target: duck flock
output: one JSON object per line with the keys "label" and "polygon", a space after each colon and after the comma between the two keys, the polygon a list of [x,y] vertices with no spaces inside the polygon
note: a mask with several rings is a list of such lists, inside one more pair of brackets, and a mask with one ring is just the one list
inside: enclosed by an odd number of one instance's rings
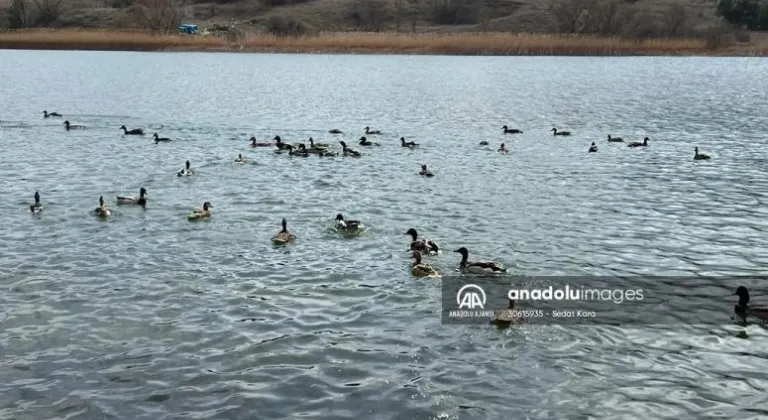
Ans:
{"label": "duck flock", "polygon": [[[301,157],[313,155],[320,157],[362,157],[362,152],[348,146],[344,141],[339,141],[340,150],[334,150],[330,144],[316,142],[310,137],[306,143],[291,144],[284,142],[278,134],[270,141],[259,141],[255,136],[249,139],[251,148],[273,148],[275,153]],[[411,274],[418,277],[440,277],[439,272],[429,264],[423,261],[423,257],[440,254],[442,249],[435,241],[419,235],[416,229],[412,228],[403,233],[410,237],[409,249],[412,253]],[[494,261],[470,261],[468,248],[462,247],[453,251],[461,255],[459,267],[462,271],[480,274],[499,274],[507,272],[502,264]],[[753,316],[764,320],[768,320],[768,308],[748,304],[749,300],[748,291],[742,285],[734,295],[739,295],[739,301],[734,310],[737,315],[744,319],[748,316]],[[348,219],[338,213],[335,218],[335,229],[341,233],[355,235],[362,233],[366,228],[361,221]],[[146,208],[148,196],[147,190],[141,186],[138,196],[116,196],[116,205],[134,205]],[[275,245],[287,245],[297,238],[288,228],[287,221],[284,217],[281,222],[282,229],[270,238]],[[190,222],[211,218],[213,206],[211,202],[205,201],[201,208],[195,209],[186,217]],[[364,126],[363,135],[357,140],[360,147],[378,147],[380,143],[369,140],[369,137],[382,135],[381,131]],[[645,137],[642,141],[626,142],[620,137],[613,137],[609,133],[607,143],[626,143],[629,148],[648,147],[649,138]],[[98,206],[93,212],[96,217],[107,218],[113,215],[104,197],[100,195]],[[523,319],[511,317],[509,310],[497,315],[493,323],[504,326]],[[31,214],[40,215],[43,210],[40,193],[36,191],[34,195],[34,203],[29,206]],[[195,176],[195,171],[190,161],[186,161],[184,166],[175,174],[179,177]],[[129,129],[124,125],[118,128],[126,135],[142,136],[146,133],[140,128]],[[411,149],[418,148],[419,144],[400,137],[399,146]],[[63,124],[66,131],[85,129],[85,125],[73,124],[66,119]],[[523,134],[522,130],[503,125],[501,129],[504,135]],[[697,146],[694,151],[693,160],[711,160],[710,156],[699,152]],[[422,165],[419,175],[428,178],[435,177],[426,165]],[[551,128],[552,136],[571,136],[572,132]],[[155,143],[170,142],[170,138],[153,133],[152,138]],[[43,118],[64,118],[60,113],[44,110]],[[234,164],[247,164],[248,160],[242,153],[234,159]],[[503,142],[496,152],[503,154],[510,153]],[[593,141],[588,149],[589,153],[598,152],[598,147]],[[345,134],[340,129],[328,130],[328,134]],[[514,302],[510,300],[508,309],[514,309]],[[488,141],[481,141],[479,145],[488,146]]]}

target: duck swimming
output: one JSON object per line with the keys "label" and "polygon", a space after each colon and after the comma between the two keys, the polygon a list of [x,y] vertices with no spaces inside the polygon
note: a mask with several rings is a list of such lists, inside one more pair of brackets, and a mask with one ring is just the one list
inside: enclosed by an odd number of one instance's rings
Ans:
{"label": "duck swimming", "polygon": [[418,144],[412,141],[408,142],[407,143],[403,136],[400,139],[402,147],[413,148],[418,146]]}
{"label": "duck swimming", "polygon": [[704,154],[700,154],[698,150],[698,147],[695,147],[695,153],[693,159],[696,160],[708,160],[712,158],[708,155]]}
{"label": "duck swimming", "polygon": [[246,158],[241,154],[238,154],[238,156],[234,161],[234,163],[242,164],[246,164],[248,162]]}
{"label": "duck swimming", "polygon": [[370,130],[370,127],[367,126],[364,128],[366,136],[367,135],[377,135],[381,134],[381,131],[377,130]]}
{"label": "duck swimming", "polygon": [[364,228],[363,224],[357,220],[345,220],[342,214],[338,213],[335,219],[335,228],[340,231],[343,231],[349,233],[357,233],[361,232]]}
{"label": "duck swimming", "polygon": [[593,142],[592,142],[590,147],[588,151],[589,152],[597,152],[598,149],[595,143]]}
{"label": "duck swimming", "polygon": [[411,251],[418,251],[428,255],[433,254],[437,254],[441,251],[439,247],[433,240],[425,238],[419,238],[418,233],[415,229],[411,228],[404,234],[411,236],[412,240],[409,246]]}
{"label": "duck swimming", "polygon": [[361,156],[359,152],[353,149],[347,147],[346,143],[343,141],[338,142],[342,145],[342,150],[343,156],[348,156],[357,157]]}
{"label": "duck swimming", "polygon": [[505,134],[520,134],[524,132],[518,129],[509,129],[507,125],[505,125],[502,127],[504,135]]}
{"label": "duck swimming", "polygon": [[107,217],[111,215],[111,211],[107,208],[106,204],[104,201],[103,196],[99,196],[99,207],[97,207],[94,211],[94,213],[99,217],[103,217],[101,218]]}
{"label": "duck swimming", "polygon": [[421,172],[420,170],[419,175],[427,177],[433,177],[434,175],[432,172],[427,169],[427,165],[425,164],[424,163],[421,167]]}
{"label": "duck swimming", "polygon": [[375,142],[372,142],[368,141],[366,137],[364,136],[359,139],[359,144],[362,146],[379,146],[379,143]]}
{"label": "duck swimming", "polygon": [[627,145],[629,147],[647,147],[649,138],[647,137],[645,137],[643,141],[644,142],[634,142]]}
{"label": "duck swimming", "polygon": [[54,112],[48,113],[47,110],[44,110],[43,113],[44,118],[55,117],[62,117],[62,115],[56,112]]}
{"label": "duck swimming", "polygon": [[328,131],[331,134],[343,134],[343,132],[341,130],[337,129],[332,129]]}
{"label": "duck swimming", "polygon": [[503,154],[508,154],[508,150],[503,142],[502,144],[501,142],[500,148],[496,151]]}
{"label": "duck swimming", "polygon": [[144,131],[143,130],[139,128],[130,130],[127,129],[125,125],[123,125],[119,128],[124,131],[124,135],[144,135]]}
{"label": "duck swimming", "polygon": [[323,149],[328,148],[331,146],[329,144],[323,143],[315,143],[312,137],[310,137],[308,141],[309,141],[311,150],[312,149]]}
{"label": "duck swimming", "polygon": [[759,319],[764,322],[768,321],[768,307],[761,305],[749,305],[750,297],[747,288],[743,286],[739,286],[734,294],[735,295],[739,296],[738,304],[734,306],[734,312],[746,323],[746,318],[751,316]]}
{"label": "duck swimming", "polygon": [[469,272],[489,274],[494,274],[506,272],[506,269],[502,267],[499,263],[492,261],[475,261],[473,262],[468,260],[468,250],[464,246],[454,251],[462,255],[462,259],[459,266]]}
{"label": "duck swimming", "polygon": [[30,212],[34,214],[42,213],[43,207],[40,201],[40,197],[39,192],[36,191],[34,198],[35,201],[34,204],[30,205]]}
{"label": "duck swimming", "polygon": [[411,272],[413,276],[420,277],[439,277],[439,272],[430,265],[422,262],[421,252],[415,251],[412,253],[412,257],[415,261],[411,265]]}
{"label": "duck swimming", "polygon": [[190,176],[194,174],[195,172],[190,166],[190,161],[186,161],[185,165],[186,166],[177,172],[177,176],[181,177],[184,176]]}
{"label": "duck swimming", "polygon": [[479,145],[484,146],[485,146],[489,145],[488,141],[481,141],[480,140]]}
{"label": "duck swimming", "polygon": [[127,204],[132,205],[139,205],[145,207],[147,202],[146,198],[147,194],[147,190],[143,187],[140,188],[140,193],[138,198],[131,196],[117,196],[117,205],[125,205]]}
{"label": "duck swimming", "polygon": [[268,142],[258,142],[255,136],[253,136],[248,140],[252,142],[250,143],[251,147],[267,147],[274,146],[274,143]]}
{"label": "duck swimming", "polygon": [[291,156],[308,157],[308,153],[305,148],[303,144],[300,144],[299,147],[295,147],[292,145],[288,145],[289,155]]}
{"label": "duck swimming", "polygon": [[71,123],[67,120],[62,123],[65,125],[65,129],[68,131],[74,129],[82,129],[87,128],[83,125],[77,125],[69,124]]}
{"label": "duck swimming", "polygon": [[272,238],[272,242],[277,245],[286,244],[295,240],[296,236],[292,233],[288,231],[287,226],[287,222],[285,218],[283,218],[281,224],[282,222],[282,230],[276,234]]}
{"label": "duck swimming", "polygon": [[568,131],[558,131],[558,129],[556,128],[552,128],[552,129],[553,135],[558,136],[570,136],[572,132]]}
{"label": "duck swimming", "polygon": [[617,137],[613,137],[609,134],[608,133],[607,140],[609,142],[624,142],[623,138]]}
{"label": "duck swimming", "polygon": [[272,139],[276,141],[275,146],[280,150],[290,150],[293,146],[287,143],[283,142],[280,136],[276,136]]}
{"label": "duck swimming", "polygon": [[489,323],[501,328],[509,327],[512,323],[520,323],[525,321],[525,318],[516,314],[515,307],[515,301],[509,298],[508,308],[504,310],[499,310],[495,311],[495,316]]}
{"label": "duck swimming", "polygon": [[172,140],[169,138],[163,137],[159,137],[157,133],[154,133],[153,136],[154,140],[156,144],[160,142],[168,142]]}
{"label": "duck swimming", "polygon": [[191,221],[196,220],[207,218],[211,216],[210,208],[214,208],[210,202],[206,201],[201,209],[194,209],[186,218]]}

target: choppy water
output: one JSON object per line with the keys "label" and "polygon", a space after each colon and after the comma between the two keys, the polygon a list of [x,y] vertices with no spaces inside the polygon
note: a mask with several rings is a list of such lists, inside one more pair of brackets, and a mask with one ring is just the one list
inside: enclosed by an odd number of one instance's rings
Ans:
{"label": "choppy water", "polygon": [[[0,236],[0,419],[82,418],[159,419],[204,418],[253,419],[300,418],[453,419],[548,418],[764,418],[768,415],[767,334],[760,326],[731,326],[727,315],[735,301],[723,298],[723,324],[700,328],[680,324],[644,328],[532,326],[500,330],[440,324],[440,280],[414,280],[409,274],[406,229],[413,226],[449,251],[429,261],[448,274],[459,261],[452,249],[466,245],[474,256],[501,260],[514,274],[630,276],[656,275],[711,276],[766,273],[768,238],[765,134],[768,130],[768,60],[684,58],[512,58],[58,52],[0,51],[0,209],[5,217]],[[346,140],[364,153],[362,158],[293,158],[247,147],[250,134],[265,140],[279,134],[288,142]],[[328,228],[337,212],[362,220],[370,229],[360,238],[342,238]],[[150,193],[147,211],[114,206],[116,194],[136,194],[143,185]],[[289,247],[275,249],[269,241],[284,216],[299,239]],[[168,145],[120,135],[121,124],[174,138]],[[378,149],[361,148],[355,141],[366,124],[384,131]],[[207,200],[215,205],[211,220],[190,224],[184,216]],[[59,120],[42,119],[41,110],[58,111],[88,130],[65,132]],[[604,142],[608,133],[634,141],[650,136],[651,147],[635,149]],[[117,214],[102,222],[90,214],[103,194]],[[38,189],[46,209],[41,218],[31,217],[27,207]],[[193,178],[173,176],[188,158],[199,173]],[[397,146],[400,135],[422,144],[413,152]],[[710,162],[692,162],[695,145],[715,158]],[[547,130],[554,126],[575,132],[571,138],[554,138]],[[426,180],[417,175],[420,163],[427,163],[437,176]],[[526,131],[517,137],[500,135],[504,123]],[[231,162],[241,152],[254,163],[240,167]],[[511,152],[505,156],[492,152],[504,140]],[[598,143],[599,153],[585,153],[592,140]],[[349,134],[333,137],[330,128],[340,128]]]}

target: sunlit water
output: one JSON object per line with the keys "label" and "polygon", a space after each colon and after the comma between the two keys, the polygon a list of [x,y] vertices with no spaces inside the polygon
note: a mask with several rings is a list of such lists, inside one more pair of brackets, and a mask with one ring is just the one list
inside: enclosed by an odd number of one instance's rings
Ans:
{"label": "sunlit water", "polygon": [[[506,58],[0,51],[0,212],[0,418],[239,419],[319,418],[434,419],[612,418],[755,418],[768,415],[767,333],[760,326],[737,327],[728,317],[735,301],[723,287],[722,322],[699,328],[685,323],[651,327],[520,327],[499,331],[491,327],[443,325],[440,319],[440,280],[410,277],[406,230],[411,226],[440,243],[447,252],[428,260],[445,274],[453,273],[460,258],[451,250],[466,245],[472,257],[502,260],[512,273],[537,275],[708,276],[767,273],[768,235],[765,135],[768,130],[768,61],[763,59],[649,58]],[[247,146],[251,134],[265,141],[278,134],[287,142],[345,140],[363,153],[361,158],[294,158]],[[362,221],[370,229],[360,237],[344,238],[329,229],[337,212]],[[143,185],[150,193],[147,210],[115,206],[116,194],[136,194]],[[269,242],[284,216],[298,237],[295,244],[278,249]],[[155,145],[148,137],[121,136],[122,124],[173,138],[172,143]],[[365,125],[382,130],[379,147],[363,148],[356,141]],[[211,220],[190,224],[185,216],[208,200],[215,206]],[[41,110],[58,111],[87,130],[66,132],[58,119],[42,119]],[[605,142],[608,133],[636,142],[649,135],[650,147],[633,149]],[[108,222],[92,216],[101,194],[116,213]],[[37,190],[46,209],[38,219],[27,212]],[[199,173],[187,179],[174,176],[188,158]],[[694,145],[714,157],[709,163],[692,161]],[[416,151],[397,146],[400,135],[422,144]],[[424,162],[437,174],[429,180],[416,175]],[[503,124],[525,130],[523,135],[502,136]],[[574,131],[572,137],[552,137],[551,127]],[[252,165],[232,165],[238,153],[246,154]],[[511,154],[494,153],[503,140]],[[328,135],[330,128],[344,129],[344,136]],[[592,140],[600,152],[585,153]]]}

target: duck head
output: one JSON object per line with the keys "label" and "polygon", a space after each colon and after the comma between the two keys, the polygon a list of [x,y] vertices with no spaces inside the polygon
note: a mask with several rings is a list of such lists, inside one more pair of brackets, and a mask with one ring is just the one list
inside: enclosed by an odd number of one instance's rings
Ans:
{"label": "duck head", "polygon": [[284,218],[283,217],[281,224],[282,228],[281,232],[288,232],[287,227],[287,220]]}
{"label": "duck head", "polygon": [[187,160],[185,163],[185,167],[188,171],[189,170],[191,165],[190,163],[191,162]]}
{"label": "duck head", "polygon": [[739,286],[736,290],[736,292],[732,295],[736,295],[739,296],[739,306],[746,306],[748,303],[750,298],[749,295],[747,288],[743,286]]}
{"label": "duck head", "polygon": [[257,140],[255,136],[253,136],[249,139],[253,145],[254,144],[258,141]]}
{"label": "duck head", "polygon": [[410,228],[409,230],[405,232],[406,235],[410,235],[412,237],[413,241],[416,241],[418,237],[418,233],[417,232],[414,228]]}
{"label": "duck head", "polygon": [[468,259],[468,255],[469,253],[467,249],[468,248],[462,247],[453,251],[459,253],[462,255],[462,260],[465,261]]}
{"label": "duck head", "polygon": [[506,125],[502,126],[503,131],[504,130],[506,130],[509,128],[507,127],[509,126]]}
{"label": "duck head", "polygon": [[698,147],[695,147],[695,155],[698,155],[699,154],[698,149]]}
{"label": "duck head", "polygon": [[338,214],[337,215],[335,219],[337,221],[343,221],[344,219],[342,214],[340,213]]}
{"label": "duck head", "polygon": [[556,132],[557,132],[557,129],[555,128],[553,128],[549,131]]}
{"label": "duck head", "polygon": [[311,147],[314,148],[314,141],[312,137],[311,136],[308,140],[310,144]]}
{"label": "duck head", "polygon": [[203,205],[203,210],[207,211],[211,208],[213,208],[213,206],[209,201],[205,201]]}
{"label": "duck head", "polygon": [[646,145],[647,145],[647,144],[649,140],[649,138],[648,137],[644,137],[643,144]]}
{"label": "duck head", "polygon": [[346,143],[343,141],[339,141],[339,142],[342,146],[343,149],[346,149],[347,147]]}
{"label": "duck head", "polygon": [[39,192],[36,191],[34,196],[35,202],[36,204],[40,203],[40,197]]}
{"label": "duck head", "polygon": [[363,136],[359,139],[360,143],[363,143],[367,141],[367,138],[364,136]]}
{"label": "duck head", "polygon": [[592,142],[591,145],[593,148],[595,146],[595,142]]}
{"label": "duck head", "polygon": [[427,172],[427,166],[426,164],[422,164],[421,167],[421,168],[423,172]]}
{"label": "duck head", "polygon": [[278,135],[273,138],[273,140],[275,140],[279,145],[282,142],[281,137]]}
{"label": "duck head", "polygon": [[140,197],[142,198],[148,195],[147,192],[147,190],[143,187],[141,187],[140,190]]}
{"label": "duck head", "polygon": [[63,123],[64,125],[68,127],[70,126],[70,122],[67,120],[66,119]]}
{"label": "duck head", "polygon": [[305,145],[303,143],[299,143],[298,145],[298,149],[301,151],[305,151],[306,149]]}
{"label": "duck head", "polygon": [[368,126],[364,127],[365,132],[366,131],[368,131],[371,129],[369,128],[371,127]]}
{"label": "duck head", "polygon": [[102,207],[104,206],[104,201],[103,196],[100,196],[99,199],[99,206]]}
{"label": "duck head", "polygon": [[124,125],[123,125],[118,129],[127,130],[127,127]]}
{"label": "duck head", "polygon": [[238,154],[238,159],[242,160],[243,158],[242,154]]}

